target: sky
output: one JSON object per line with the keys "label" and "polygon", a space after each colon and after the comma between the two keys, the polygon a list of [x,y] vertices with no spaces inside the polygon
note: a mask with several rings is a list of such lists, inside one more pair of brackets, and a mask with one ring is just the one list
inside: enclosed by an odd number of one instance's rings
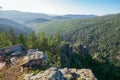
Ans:
{"label": "sky", "polygon": [[120,0],[0,0],[0,7],[3,7],[0,10],[17,10],[27,12],[41,13],[62,15],[65,14],[89,14],[100,15],[113,14],[120,13]]}

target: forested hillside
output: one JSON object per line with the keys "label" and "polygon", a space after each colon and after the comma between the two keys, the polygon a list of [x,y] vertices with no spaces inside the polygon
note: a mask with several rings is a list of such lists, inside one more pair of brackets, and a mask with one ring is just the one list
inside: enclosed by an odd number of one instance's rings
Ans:
{"label": "forested hillside", "polygon": [[89,46],[91,54],[92,53],[97,53],[98,56],[99,54],[105,57],[109,58],[109,60],[114,62],[120,64],[119,58],[120,52],[119,47],[120,49],[120,44],[119,46],[120,40],[120,36],[119,38],[120,32],[120,14],[113,14],[115,15],[110,15],[99,17],[84,19],[72,19],[70,20],[54,21],[42,23],[32,24],[28,25],[33,27],[32,28],[38,33],[39,32],[45,32],[47,34],[51,35],[57,32],[60,33],[62,40],[65,41],[72,43],[74,43],[79,42],[84,44],[88,46]]}
{"label": "forested hillside", "polygon": [[[25,47],[25,51],[31,49],[37,49],[46,53],[47,57],[47,66],[42,68],[43,67],[33,66],[38,68],[31,70],[31,68],[30,67],[29,73],[37,74],[38,73],[42,70],[44,70],[52,66],[56,66],[62,68],[68,67],[69,68],[77,68],[79,69],[84,68],[91,69],[97,78],[99,80],[111,80],[116,79],[114,80],[119,80],[120,76],[119,77],[120,71],[120,66],[112,63],[107,59],[110,57],[102,56],[102,55],[97,53],[93,55],[90,54],[89,47],[84,44],[78,43],[77,43],[73,45],[69,46],[71,44],[64,42],[62,42],[59,36],[59,34],[55,34],[52,36],[45,35],[44,33],[40,33],[37,35],[33,34],[35,33],[30,33],[26,36],[22,35],[23,34],[17,35],[14,34],[0,33],[0,39],[1,61],[5,61],[9,59],[12,54],[17,55],[23,55],[27,54],[23,52],[19,53],[16,52],[15,54],[14,52],[9,54],[8,55],[9,51],[5,50],[4,53],[5,51],[4,55],[5,54],[10,57],[4,57],[3,53],[2,53],[3,47],[9,46],[8,48],[9,50],[9,47],[14,47],[10,49],[15,49],[19,50],[20,49],[16,48],[13,46],[17,44],[19,46],[18,44],[23,44]],[[12,68],[12,65],[8,68],[5,67],[1,73],[0,71],[0,78],[5,79],[5,80],[9,78],[14,79],[18,79],[22,80],[24,76],[24,75],[21,74],[19,67],[14,67]],[[11,70],[13,73],[13,68],[14,68],[14,76],[13,74],[11,78],[10,76],[11,74]],[[8,76],[5,75],[6,71],[10,71],[8,73]],[[117,62],[119,63],[118,59]],[[6,63],[9,65],[11,64]],[[19,75],[19,77],[16,76]],[[114,59],[109,59],[112,60]],[[14,64],[13,66],[15,66]],[[5,58],[2,58],[3,57]]]}

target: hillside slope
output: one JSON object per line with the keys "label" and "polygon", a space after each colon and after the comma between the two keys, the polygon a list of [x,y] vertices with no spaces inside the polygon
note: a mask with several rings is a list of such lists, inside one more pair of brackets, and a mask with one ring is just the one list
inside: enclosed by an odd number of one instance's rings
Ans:
{"label": "hillside slope", "polygon": [[[120,21],[120,14],[115,14],[113,15],[108,15],[100,17],[91,18],[87,19],[74,19],[68,20],[56,21],[52,21],[44,23],[34,24],[29,25],[30,27],[31,25],[33,29],[37,31],[35,32],[45,32],[47,34],[51,35],[57,32],[60,33],[62,40],[69,42],[76,43],[76,42],[80,42],[84,44],[89,46],[90,48],[91,53],[103,53],[101,54],[109,58],[113,58],[116,60],[116,63],[119,62],[120,48]],[[110,59],[112,60],[114,59]]]}
{"label": "hillside slope", "polygon": [[27,34],[27,33],[32,31],[33,30],[21,24],[11,20],[10,19],[0,18],[0,32],[6,32],[10,31],[11,27],[15,32],[15,33],[20,34],[20,33]]}

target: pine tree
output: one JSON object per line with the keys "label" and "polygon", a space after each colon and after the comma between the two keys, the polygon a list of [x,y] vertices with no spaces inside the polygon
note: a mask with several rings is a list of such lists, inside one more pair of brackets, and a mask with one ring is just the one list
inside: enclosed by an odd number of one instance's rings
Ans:
{"label": "pine tree", "polygon": [[30,32],[27,36],[26,42],[26,46],[28,49],[37,48],[38,46],[37,47],[38,43],[37,45],[37,40],[34,32]]}
{"label": "pine tree", "polygon": [[21,44],[26,45],[25,40],[25,38],[23,34],[19,34],[18,39],[18,43]]}
{"label": "pine tree", "polygon": [[53,65],[58,66],[60,66],[60,50],[61,52],[60,45],[60,38],[58,33],[57,33],[53,35],[49,44],[51,56],[51,62],[53,62]]}
{"label": "pine tree", "polygon": [[9,31],[9,34],[13,45],[15,45],[17,41],[17,38],[12,27],[11,27]]}
{"label": "pine tree", "polygon": [[0,33],[0,47],[5,47],[13,44],[12,43],[12,42],[10,38],[7,33],[3,32],[4,33]]}
{"label": "pine tree", "polygon": [[47,36],[42,32],[40,33],[39,33],[37,41],[38,45],[38,49],[44,51],[46,51],[48,48],[48,43]]}

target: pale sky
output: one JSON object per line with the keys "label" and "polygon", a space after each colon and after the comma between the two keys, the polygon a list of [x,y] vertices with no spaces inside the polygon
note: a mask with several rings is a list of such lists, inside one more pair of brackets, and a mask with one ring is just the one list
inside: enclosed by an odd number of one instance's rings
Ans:
{"label": "pale sky", "polygon": [[102,15],[111,14],[120,13],[120,0],[0,0],[0,6],[2,6],[2,10],[17,10],[27,12],[43,13],[50,14],[89,14]]}

